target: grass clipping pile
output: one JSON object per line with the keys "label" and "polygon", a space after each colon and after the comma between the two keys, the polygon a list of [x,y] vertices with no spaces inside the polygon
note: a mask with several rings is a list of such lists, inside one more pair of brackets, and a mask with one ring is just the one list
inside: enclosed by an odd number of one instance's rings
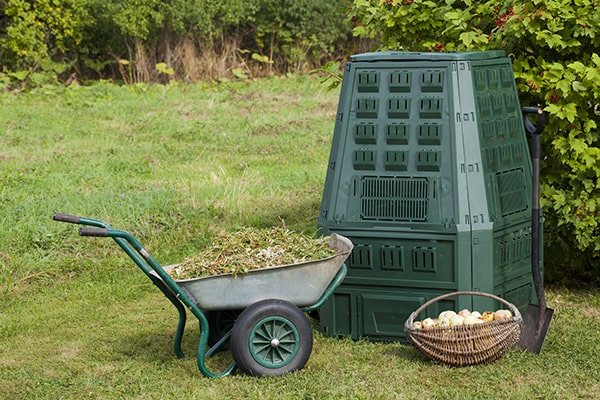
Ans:
{"label": "grass clipping pile", "polygon": [[187,258],[180,264],[171,270],[171,276],[175,279],[181,280],[225,274],[239,275],[252,270],[276,266],[294,264],[330,257],[336,254],[336,250],[328,245],[326,240],[316,240],[304,235],[283,228],[277,227],[270,229],[247,228],[234,232],[224,232],[219,235],[218,239],[199,255]]}

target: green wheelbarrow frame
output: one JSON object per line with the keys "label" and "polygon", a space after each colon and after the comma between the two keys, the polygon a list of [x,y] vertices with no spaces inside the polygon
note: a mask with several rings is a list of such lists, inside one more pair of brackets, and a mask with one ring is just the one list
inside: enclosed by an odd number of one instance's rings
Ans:
{"label": "green wheelbarrow frame", "polygon": [[[203,375],[210,378],[223,377],[231,374],[238,366],[235,361],[223,370],[216,372],[210,371],[206,364],[206,359],[223,349],[231,337],[232,329],[228,330],[212,347],[208,348],[209,336],[209,323],[202,309],[192,298],[166,271],[151,255],[133,235],[128,232],[114,229],[107,223],[101,220],[60,213],[54,213],[53,220],[92,227],[88,228],[83,227],[79,229],[79,236],[111,237],[119,246],[135,263],[173,305],[177,309],[179,317],[175,335],[173,341],[174,352],[179,359],[185,357],[181,345],[187,318],[186,306],[199,321],[201,331],[196,358],[198,367]],[[345,277],[347,270],[346,264],[342,264],[337,272],[318,300],[312,305],[300,307],[301,312],[310,312],[319,309],[328,299],[342,282]]]}

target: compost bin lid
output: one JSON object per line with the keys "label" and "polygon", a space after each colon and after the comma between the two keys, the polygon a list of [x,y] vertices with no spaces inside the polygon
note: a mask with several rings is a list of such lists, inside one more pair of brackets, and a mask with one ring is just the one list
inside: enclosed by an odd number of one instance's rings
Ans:
{"label": "compost bin lid", "polygon": [[389,61],[466,61],[485,60],[505,57],[505,50],[490,50],[492,51],[470,52],[402,52],[398,51],[386,52],[377,52],[365,53],[351,56],[350,60],[353,62],[366,62]]}

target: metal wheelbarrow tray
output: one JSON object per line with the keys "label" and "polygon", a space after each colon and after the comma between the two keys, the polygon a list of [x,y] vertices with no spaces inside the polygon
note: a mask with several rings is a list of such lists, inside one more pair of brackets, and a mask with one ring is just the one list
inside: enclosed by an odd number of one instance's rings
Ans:
{"label": "metal wheelbarrow tray", "polygon": [[[336,249],[336,255],[322,259],[295,264],[276,266],[254,270],[235,276],[228,274],[193,279],[175,280],[167,273],[173,266],[162,267],[130,233],[114,229],[107,223],[100,220],[55,212],[53,220],[88,226],[79,229],[79,236],[111,237],[173,304],[180,314],[173,345],[177,357],[185,357],[180,347],[186,323],[186,307],[198,318],[201,331],[197,354],[197,364],[202,374],[208,377],[217,377],[229,375],[238,367],[245,372],[256,376],[285,374],[303,368],[310,356],[313,341],[311,325],[304,313],[316,310],[322,306],[341,283],[346,275],[345,261],[353,249],[352,241],[342,236],[333,234],[327,244]],[[228,344],[234,361],[226,368],[219,372],[210,371],[206,364],[206,359],[224,348]],[[220,320],[209,317],[223,315],[229,309],[235,316],[230,325],[216,323]]]}
{"label": "metal wheelbarrow tray", "polygon": [[[328,242],[329,246],[337,250],[337,254],[327,258],[295,264],[272,266],[251,270],[246,273],[234,275],[230,274],[217,275],[198,278],[174,280],[181,288],[204,311],[223,310],[237,310],[244,309],[259,301],[274,298],[288,301],[299,307],[310,307],[317,303],[340,269],[352,248],[352,243],[345,237],[333,234]],[[163,268],[169,273],[177,264]]]}

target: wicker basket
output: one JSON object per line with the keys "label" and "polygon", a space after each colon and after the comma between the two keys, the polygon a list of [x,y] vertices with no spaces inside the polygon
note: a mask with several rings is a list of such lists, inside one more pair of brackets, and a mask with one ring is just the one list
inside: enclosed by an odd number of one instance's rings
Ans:
{"label": "wicker basket", "polygon": [[[452,366],[466,366],[492,362],[498,359],[519,341],[522,325],[522,317],[517,307],[503,299],[489,293],[461,291],[446,294],[432,299],[425,303],[409,316],[405,324],[405,334],[412,344],[421,352],[433,360]],[[508,306],[513,314],[512,319],[492,321],[479,324],[444,327],[436,327],[428,329],[414,328],[413,323],[418,314],[434,303],[447,298],[462,295],[482,296],[494,299]]]}

